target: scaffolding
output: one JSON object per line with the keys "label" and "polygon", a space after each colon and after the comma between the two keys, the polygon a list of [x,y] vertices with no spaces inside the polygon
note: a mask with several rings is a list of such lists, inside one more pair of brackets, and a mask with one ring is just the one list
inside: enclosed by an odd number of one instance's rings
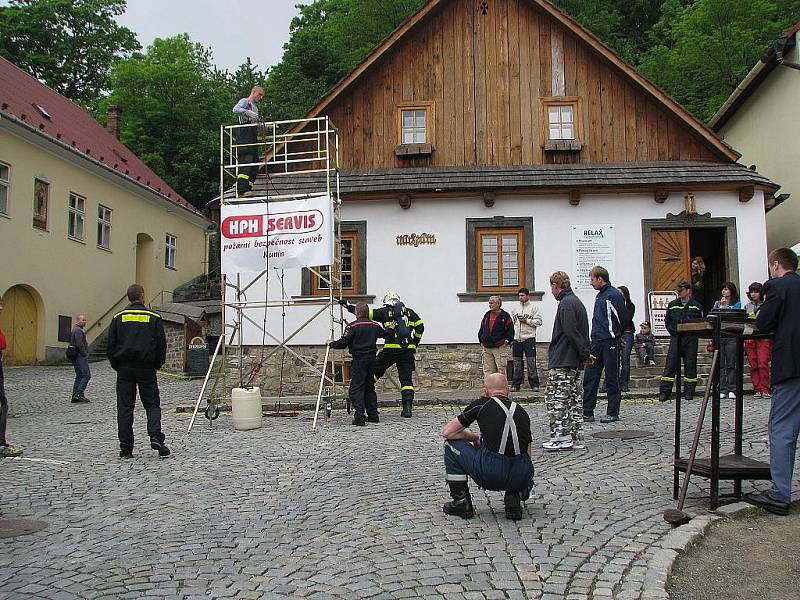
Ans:
{"label": "scaffolding", "polygon": [[[325,195],[330,203],[333,220],[333,265],[305,266],[318,281],[320,290],[328,293],[310,298],[286,298],[283,269],[270,267],[267,251],[263,270],[255,273],[235,273],[235,281],[222,274],[222,330],[187,430],[191,430],[209,383],[213,379],[205,413],[210,422],[219,414],[218,406],[226,401],[229,382],[235,381],[240,388],[250,385],[270,357],[282,352],[278,401],[291,405],[301,397],[283,394],[283,369],[287,355],[301,363],[319,377],[312,431],[317,429],[320,408],[324,404],[326,420],[331,414],[333,400],[343,395],[344,366],[326,344],[322,365],[316,364],[293,349],[288,343],[323,315],[328,319],[328,338],[333,338],[336,330],[341,334],[345,324],[343,310],[339,303],[342,296],[341,205],[339,190],[339,133],[327,117],[310,118],[239,125],[223,125],[220,130],[219,196],[222,214],[226,205],[266,203],[267,214],[272,213],[271,206],[290,201]],[[308,309],[310,303],[314,305],[310,315],[290,332],[286,332],[286,312],[304,305]],[[245,357],[244,331],[249,327],[261,334],[261,352],[256,356]],[[251,191],[240,195],[236,185],[240,174],[245,168],[257,169],[260,175]],[[270,280],[273,276],[280,282],[281,298],[270,298]],[[256,283],[264,286],[264,297],[256,300],[248,299],[247,292],[255,289]],[[267,317],[269,309],[280,309],[281,316],[277,323]],[[263,310],[263,322],[257,322],[247,311]],[[257,134],[254,142],[251,135],[243,135],[243,128],[256,128]],[[293,184],[304,174],[302,189]],[[342,371],[342,382],[336,380],[337,367]],[[256,160],[241,161],[247,154]],[[214,367],[219,356],[222,365]]]}

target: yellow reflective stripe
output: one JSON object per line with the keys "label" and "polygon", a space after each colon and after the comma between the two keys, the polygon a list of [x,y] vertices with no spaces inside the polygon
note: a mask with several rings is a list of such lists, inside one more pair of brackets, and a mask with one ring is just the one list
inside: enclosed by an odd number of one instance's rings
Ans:
{"label": "yellow reflective stripe", "polygon": [[676,378],[672,377],[668,377],[662,376],[661,379],[661,381],[674,382]]}
{"label": "yellow reflective stripe", "polygon": [[160,314],[152,311],[147,310],[133,309],[126,309],[116,314],[113,318],[115,318],[121,315],[128,314],[145,314],[154,316],[158,318],[161,318]]}
{"label": "yellow reflective stripe", "polygon": [[238,178],[249,180],[251,178],[248,175],[244,174],[240,174],[239,173]]}
{"label": "yellow reflective stripe", "polygon": [[403,346],[399,344],[393,343],[387,343],[382,346],[385,348],[399,349],[404,348],[415,349],[416,345],[412,344],[406,345],[408,346]]}
{"label": "yellow reflective stripe", "polygon": [[692,378],[686,377],[685,376],[684,381],[689,382],[695,382],[695,384],[698,380],[698,378]]}
{"label": "yellow reflective stripe", "polygon": [[368,318],[372,320],[373,318],[373,309],[370,308],[368,314]]}
{"label": "yellow reflective stripe", "polygon": [[415,390],[415,389],[413,385],[411,386],[403,386],[401,387],[401,391],[404,390]]}
{"label": "yellow reflective stripe", "polygon": [[124,314],[121,317],[122,322],[138,322],[149,323],[151,318],[150,315]]}
{"label": "yellow reflective stripe", "polygon": [[420,320],[413,322],[409,321],[408,325],[411,327],[416,327],[416,326],[424,324],[422,320],[420,318]]}
{"label": "yellow reflective stripe", "polygon": [[385,327],[390,327],[393,323],[393,321],[387,321],[383,323],[384,328]]}

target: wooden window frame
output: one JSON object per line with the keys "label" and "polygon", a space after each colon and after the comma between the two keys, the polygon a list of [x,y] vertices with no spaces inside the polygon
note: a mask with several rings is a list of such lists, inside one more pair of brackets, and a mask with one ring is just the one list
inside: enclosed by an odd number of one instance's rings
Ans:
{"label": "wooden window frame", "polygon": [[[177,248],[177,236],[166,232],[165,237],[165,268],[177,270],[176,264]],[[173,244],[169,244],[171,240]]]}
{"label": "wooden window frame", "polygon": [[[419,102],[400,103],[396,105],[397,139],[398,146],[419,146],[423,144],[432,144],[434,137],[434,103],[431,101],[417,101]],[[405,143],[403,139],[403,112],[412,110],[425,111],[425,142]]]}
{"label": "wooden window frame", "polygon": [[11,193],[11,165],[0,160],[0,166],[6,169],[7,173],[5,178],[0,177],[0,195],[4,195],[4,201],[0,205],[0,215],[9,216],[9,208]]}
{"label": "wooden window frame", "polygon": [[[110,251],[111,249],[111,237],[113,225],[113,209],[100,204],[98,204],[97,231],[97,247],[103,250]],[[108,236],[107,245],[103,245],[100,233],[101,233],[101,228],[107,228]],[[101,211],[107,211],[108,215],[108,219],[102,218],[104,215]]]}
{"label": "wooden window frame", "polygon": [[[360,277],[361,275],[359,262],[361,250],[357,231],[341,231],[340,241],[346,239],[351,241],[353,250],[351,256],[352,272],[352,286],[348,288],[342,287],[342,296],[351,296],[356,295],[360,287]],[[320,280],[316,273],[311,272],[311,286],[310,295],[315,296],[321,296],[328,295],[329,291],[328,287],[320,287]]]}
{"label": "wooden window frame", "polygon": [[[583,123],[582,118],[582,111],[580,98],[576,96],[548,97],[541,98],[542,108],[542,130],[543,140],[557,142],[581,142],[584,138],[582,127]],[[549,108],[553,106],[572,106],[573,110],[573,138],[558,138],[554,139],[550,137]]]}
{"label": "wooden window frame", "polygon": [[[525,276],[525,254],[526,250],[525,243],[525,232],[522,226],[511,226],[509,227],[482,227],[476,228],[475,236],[476,258],[476,275],[475,288],[478,293],[497,292],[514,293],[524,286]],[[489,286],[483,285],[483,246],[482,241],[484,237],[496,236],[499,242],[498,263],[498,282],[503,282],[502,237],[514,234],[517,238],[517,255],[518,265],[516,269],[517,273],[517,282],[511,285],[505,285]]]}
{"label": "wooden window frame", "polygon": [[[80,242],[85,242],[86,230],[86,198],[74,192],[70,192],[68,200],[68,216],[67,233],[69,239]],[[75,235],[75,227],[73,221],[76,225],[80,219],[81,225],[81,236]],[[83,201],[83,207],[81,210],[76,203],[73,207],[73,199]],[[73,228],[73,233],[70,233],[70,228]]]}

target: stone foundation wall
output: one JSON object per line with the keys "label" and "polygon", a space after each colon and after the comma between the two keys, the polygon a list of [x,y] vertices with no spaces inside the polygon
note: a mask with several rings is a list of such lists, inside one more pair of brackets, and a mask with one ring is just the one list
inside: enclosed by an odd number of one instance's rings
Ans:
{"label": "stone foundation wall", "polygon": [[184,368],[185,350],[184,327],[176,323],[164,322],[165,331],[167,343],[167,352],[166,361],[162,369],[166,371],[175,372],[183,372]]}
{"label": "stone foundation wall", "polygon": [[[441,345],[425,345],[417,351],[414,381],[418,391],[422,393],[427,389],[474,390],[482,388],[482,370],[481,349],[478,344],[445,344]],[[267,348],[263,353],[260,347],[245,347],[244,378],[259,386],[265,395],[276,395],[282,386],[282,395],[316,395],[320,376],[294,356],[286,352],[285,360],[281,349],[266,360],[258,372],[250,379],[254,366],[260,363],[262,357],[270,352],[271,348]],[[292,349],[314,365],[322,364],[325,348],[318,346],[293,346]],[[378,383],[378,391],[390,392],[398,389],[392,381],[398,382],[396,369],[391,368]],[[547,343],[537,346],[537,364],[540,370],[546,368]],[[234,383],[238,375],[238,360],[229,360],[229,382]],[[350,355],[345,351],[334,351],[338,362],[350,360]],[[511,360],[511,350],[509,346],[507,360]],[[283,373],[281,385],[281,363]]]}

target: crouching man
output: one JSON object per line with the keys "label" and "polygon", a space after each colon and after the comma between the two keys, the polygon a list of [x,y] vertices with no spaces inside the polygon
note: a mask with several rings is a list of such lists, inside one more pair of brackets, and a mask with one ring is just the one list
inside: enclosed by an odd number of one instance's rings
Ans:
{"label": "crouching man", "polygon": [[[472,478],[478,486],[488,490],[505,491],[504,503],[506,517],[513,520],[522,519],[521,503],[527,500],[533,485],[534,470],[531,459],[531,433],[529,416],[522,407],[509,400],[509,385],[506,376],[501,373],[493,373],[484,379],[484,396],[473,402],[459,415],[448,422],[443,429],[445,470],[452,500],[443,506],[444,513],[468,519],[475,515],[468,487],[468,477]],[[467,428],[477,420],[482,435],[471,432]]]}

